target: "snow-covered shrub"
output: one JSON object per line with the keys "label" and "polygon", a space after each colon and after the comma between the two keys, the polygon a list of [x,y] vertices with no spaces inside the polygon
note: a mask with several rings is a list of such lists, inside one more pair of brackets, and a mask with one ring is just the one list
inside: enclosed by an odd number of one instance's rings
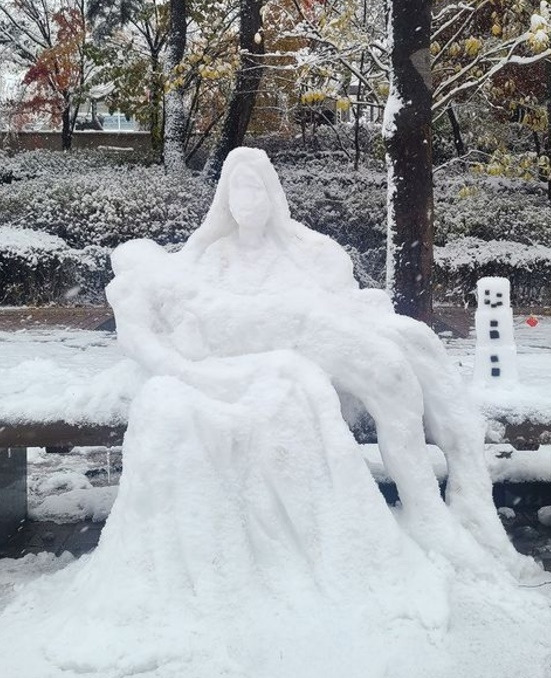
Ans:
{"label": "snow-covered shrub", "polygon": [[462,236],[471,236],[485,240],[510,240],[528,244],[537,243],[551,246],[551,206],[546,198],[544,186],[534,181],[526,181],[497,178],[474,177],[470,174],[445,178],[437,174],[435,197],[435,219],[436,245],[443,245],[450,240]]}
{"label": "snow-covered shrub", "polygon": [[12,185],[0,192],[0,221],[5,223],[16,222],[28,228],[45,232],[62,237],[69,246],[78,248],[92,244],[112,247],[131,238],[151,237],[161,243],[183,241],[200,222],[209,204],[212,189],[189,172],[177,179],[166,176],[162,167],[137,167],[108,167],[78,174],[46,175]]}
{"label": "snow-covered shrub", "polygon": [[18,181],[47,176],[52,177],[57,177],[61,175],[75,175],[103,169],[107,166],[134,165],[138,164],[142,165],[151,163],[151,159],[142,153],[132,152],[126,152],[122,154],[106,150],[75,150],[70,152],[61,152],[41,149],[11,154],[0,150],[0,166],[3,172],[11,174],[14,181]]}
{"label": "snow-covered shrub", "polygon": [[353,257],[359,278],[372,278],[379,284],[383,281],[386,251],[386,178],[383,173],[364,168],[357,172],[342,162],[328,162],[327,158],[311,158],[304,162],[291,165],[276,163],[293,217],[313,229],[326,234],[356,253]]}
{"label": "snow-covered shrub", "polygon": [[104,288],[109,278],[107,262],[108,249],[90,246],[80,250],[72,249],[59,237],[24,229],[0,226],[0,304],[16,305],[21,304],[37,304],[76,298],[82,301],[96,301],[102,298]]}
{"label": "snow-covered shrub", "polygon": [[483,276],[503,276],[511,281],[511,298],[513,305],[551,305],[551,248],[543,245],[531,245],[519,242],[491,240],[487,241],[472,237],[457,238],[442,247],[435,247],[435,292],[438,300],[450,302],[475,304],[476,281]]}
{"label": "snow-covered shrub", "polygon": [[[284,138],[278,134],[248,137],[245,143],[249,146],[264,149],[276,164],[292,164],[301,158],[308,160],[321,157],[340,159],[347,165],[353,159],[355,148],[355,132],[354,125],[349,123],[342,123],[333,126],[329,125],[324,125],[318,128],[314,138],[308,130],[305,140],[299,133],[295,137]],[[362,156],[362,162],[376,161],[379,169],[383,169],[385,154],[381,131],[381,125],[376,123],[370,123],[359,126],[359,144]]]}

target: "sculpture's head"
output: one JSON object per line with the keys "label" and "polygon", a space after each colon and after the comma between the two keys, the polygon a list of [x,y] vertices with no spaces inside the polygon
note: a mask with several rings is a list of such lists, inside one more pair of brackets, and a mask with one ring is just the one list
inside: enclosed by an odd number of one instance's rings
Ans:
{"label": "sculpture's head", "polygon": [[260,244],[267,235],[276,239],[282,239],[294,233],[286,198],[277,174],[265,152],[258,149],[240,147],[232,151],[228,156],[224,164],[213,202],[203,223],[188,240],[189,249],[200,255],[212,242],[237,231],[240,241],[246,246],[255,246]]}

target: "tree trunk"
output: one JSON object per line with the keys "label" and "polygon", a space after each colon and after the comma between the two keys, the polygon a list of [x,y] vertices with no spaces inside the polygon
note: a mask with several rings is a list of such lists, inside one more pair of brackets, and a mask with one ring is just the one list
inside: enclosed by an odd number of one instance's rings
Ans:
{"label": "tree trunk", "polygon": [[453,137],[456,150],[458,157],[462,157],[465,153],[465,148],[461,133],[461,131],[458,120],[452,105],[451,104],[446,108],[448,116],[452,129]]}
{"label": "tree trunk", "polygon": [[164,85],[162,69],[157,54],[151,58],[151,67],[152,69],[150,87],[150,99],[149,104],[150,108],[149,115],[149,129],[151,136],[151,142],[153,151],[158,152],[162,152],[163,144],[163,105]]}
{"label": "tree trunk", "polygon": [[[354,146],[355,150],[354,159],[354,170],[358,172],[361,154],[360,141],[361,104],[360,103],[363,92],[361,79],[360,81],[359,79],[357,87],[357,102],[356,107],[352,109],[355,116],[354,131]],[[365,58],[365,52],[362,51],[360,63],[360,72],[363,74]],[[364,5],[364,15],[365,13],[365,3]]]}
{"label": "tree trunk", "polygon": [[264,0],[240,0],[240,35],[241,63],[237,73],[235,86],[222,127],[221,135],[208,163],[206,170],[206,177],[213,181],[218,180],[223,163],[229,152],[242,144],[251,118],[263,73],[262,56],[265,52],[262,25],[261,8]]}
{"label": "tree trunk", "polygon": [[[548,58],[545,63],[547,87],[547,99],[546,103],[547,115],[547,130],[546,153],[547,157],[549,158],[551,163],[551,58]],[[550,164],[547,183],[547,196],[549,201],[551,201],[551,166]]]}
{"label": "tree trunk", "polygon": [[434,237],[433,214],[431,111],[432,93],[430,54],[431,0],[389,0],[388,31],[391,59],[390,93],[386,108],[383,133],[386,142],[388,179],[388,240],[387,285],[392,294],[396,311],[430,323],[432,314],[432,300],[431,281]]}
{"label": "tree trunk", "polygon": [[73,128],[70,101],[66,100],[64,102],[64,108],[62,114],[62,130],[61,134],[62,148],[63,151],[71,151],[73,135]]}
{"label": "tree trunk", "polygon": [[187,125],[187,115],[184,96],[184,88],[177,83],[175,70],[182,60],[185,54],[187,39],[187,0],[170,0],[170,26],[168,38],[165,65],[168,84],[168,90],[165,97],[165,109],[163,159],[166,171],[177,174],[185,169],[185,132]]}

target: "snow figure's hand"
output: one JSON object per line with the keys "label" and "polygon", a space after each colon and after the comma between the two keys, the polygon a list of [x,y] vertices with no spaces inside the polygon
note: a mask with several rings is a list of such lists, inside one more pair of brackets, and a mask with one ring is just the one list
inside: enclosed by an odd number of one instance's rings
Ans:
{"label": "snow figure's hand", "polygon": [[237,165],[230,178],[228,200],[230,210],[239,228],[239,239],[245,246],[259,247],[263,239],[268,221],[271,215],[272,209],[271,203],[262,179],[255,174],[246,164]]}

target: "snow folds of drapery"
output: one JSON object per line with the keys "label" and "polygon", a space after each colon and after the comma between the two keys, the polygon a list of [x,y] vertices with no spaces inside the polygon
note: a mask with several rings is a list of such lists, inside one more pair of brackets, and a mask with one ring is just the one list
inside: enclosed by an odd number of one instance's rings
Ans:
{"label": "snow folds of drapery", "polygon": [[[548,603],[539,589],[518,588],[518,580],[540,584],[545,576],[534,562],[517,554],[508,542],[492,504],[491,485],[483,457],[483,429],[439,340],[424,324],[395,314],[384,291],[358,289],[349,257],[337,243],[292,220],[276,173],[263,151],[236,148],[227,158],[211,209],[204,222],[179,252],[169,254],[147,239],[123,244],[113,253],[114,280],[107,289],[122,349],[150,375],[131,407],[120,490],[95,553],[47,579],[43,577],[16,598],[1,615],[0,651],[9,675],[67,677],[79,675],[211,678],[219,674],[238,678],[384,678],[461,678],[530,675],[543,678],[551,644],[544,631],[551,621]],[[402,507],[388,508],[341,413],[339,394],[353,396],[374,418],[386,472],[398,485]],[[448,468],[447,502],[442,500],[426,449],[425,433],[445,452]],[[25,654],[9,651],[17,637],[25,637]]]}

